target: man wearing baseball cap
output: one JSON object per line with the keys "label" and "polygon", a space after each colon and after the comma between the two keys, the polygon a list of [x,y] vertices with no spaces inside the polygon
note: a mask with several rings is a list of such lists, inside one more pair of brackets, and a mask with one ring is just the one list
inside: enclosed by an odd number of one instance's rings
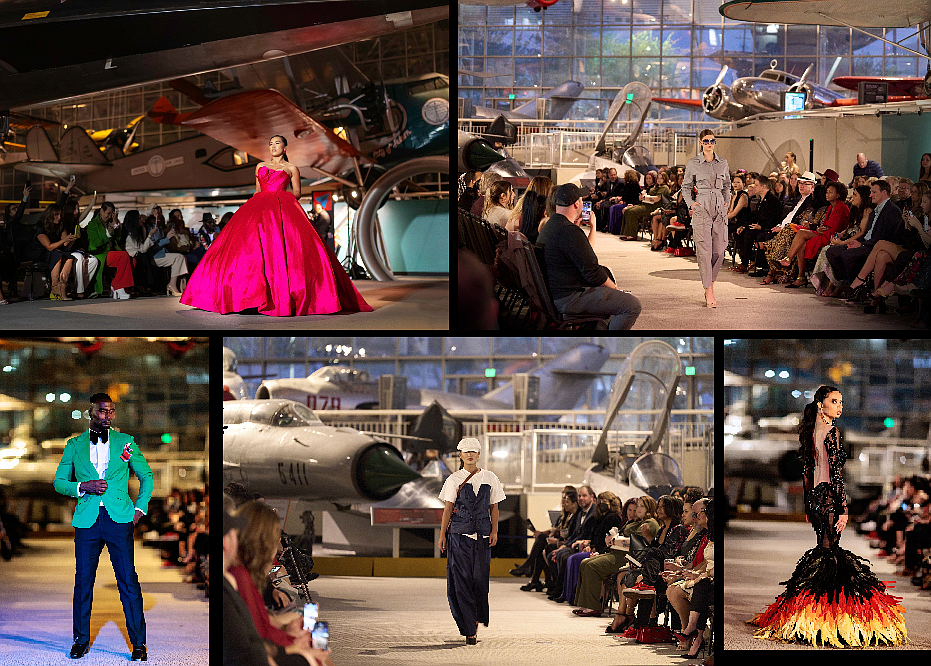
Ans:
{"label": "man wearing baseball cap", "polygon": [[564,314],[581,314],[610,317],[608,328],[612,330],[626,330],[631,329],[642,309],[639,300],[631,294],[620,291],[606,268],[600,265],[585,232],[581,229],[579,220],[582,208],[582,198],[587,192],[570,183],[559,186],[555,193],[556,214],[549,218],[537,240],[537,245],[543,252],[547,284],[557,310]]}

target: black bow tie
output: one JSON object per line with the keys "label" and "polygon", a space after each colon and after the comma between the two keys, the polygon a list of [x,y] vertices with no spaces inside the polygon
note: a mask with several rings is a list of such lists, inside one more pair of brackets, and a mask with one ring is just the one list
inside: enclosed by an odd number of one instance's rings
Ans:
{"label": "black bow tie", "polygon": [[104,433],[99,433],[90,429],[90,443],[94,444],[98,443],[106,439]]}

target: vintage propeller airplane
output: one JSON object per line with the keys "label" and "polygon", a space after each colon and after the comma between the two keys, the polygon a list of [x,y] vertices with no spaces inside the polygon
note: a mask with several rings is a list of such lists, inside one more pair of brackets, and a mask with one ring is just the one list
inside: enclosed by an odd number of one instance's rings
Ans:
{"label": "vintage propeller airplane", "polygon": [[[847,27],[870,36],[901,50],[929,60],[928,69],[923,81],[924,96],[931,96],[931,4],[926,0],[905,0],[880,6],[870,6],[867,11],[860,0],[732,0],[721,5],[719,12],[727,18],[739,21],[812,25],[829,25]],[[919,38],[925,53],[919,52],[868,32],[863,28],[905,28],[917,25]]]}

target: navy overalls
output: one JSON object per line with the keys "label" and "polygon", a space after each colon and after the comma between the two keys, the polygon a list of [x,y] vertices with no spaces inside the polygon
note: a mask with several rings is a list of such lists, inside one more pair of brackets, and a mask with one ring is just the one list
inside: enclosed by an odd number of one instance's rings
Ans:
{"label": "navy overalls", "polygon": [[[491,486],[482,483],[477,496],[470,481],[458,494],[447,535],[447,577],[449,606],[462,636],[475,636],[478,621],[488,626],[489,617],[488,600],[490,561],[490,548],[485,537],[491,534],[491,522],[489,512]],[[478,534],[478,540],[465,536],[474,533]]]}

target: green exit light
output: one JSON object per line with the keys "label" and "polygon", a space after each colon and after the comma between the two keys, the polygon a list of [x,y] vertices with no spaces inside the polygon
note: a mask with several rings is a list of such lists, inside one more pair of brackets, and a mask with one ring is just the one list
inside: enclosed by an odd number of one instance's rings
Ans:
{"label": "green exit light", "polygon": [[629,94],[628,94],[626,99],[627,103],[632,103],[634,95],[631,93]]}
{"label": "green exit light", "polygon": [[509,99],[511,100],[515,99],[515,95],[513,94],[509,94]]}
{"label": "green exit light", "polygon": [[171,442],[171,438],[170,434],[166,433],[165,433],[161,435],[161,442],[164,444],[170,444]]}
{"label": "green exit light", "polygon": [[887,428],[893,428],[895,424],[893,419],[888,417],[884,419],[884,426]]}
{"label": "green exit light", "polygon": [[695,367],[693,366],[687,366],[685,369],[685,374],[689,376],[694,376],[695,374]]}
{"label": "green exit light", "polygon": [[485,373],[486,378],[492,378],[496,377],[496,372],[494,368],[486,368]]}

